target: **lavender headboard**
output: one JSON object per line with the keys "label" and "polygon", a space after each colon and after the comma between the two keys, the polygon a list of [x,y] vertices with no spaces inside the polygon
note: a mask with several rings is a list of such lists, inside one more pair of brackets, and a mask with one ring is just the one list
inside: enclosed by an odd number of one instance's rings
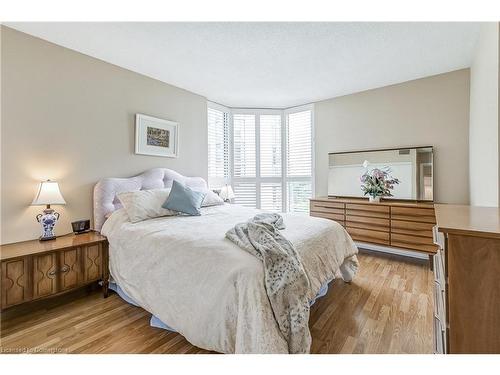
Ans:
{"label": "lavender headboard", "polygon": [[94,230],[100,231],[107,215],[122,207],[116,195],[121,192],[165,188],[171,187],[173,180],[176,180],[190,187],[202,189],[207,188],[207,183],[202,177],[186,177],[172,170],[164,168],[156,168],[143,172],[142,174],[128,178],[105,178],[100,180],[94,187]]}

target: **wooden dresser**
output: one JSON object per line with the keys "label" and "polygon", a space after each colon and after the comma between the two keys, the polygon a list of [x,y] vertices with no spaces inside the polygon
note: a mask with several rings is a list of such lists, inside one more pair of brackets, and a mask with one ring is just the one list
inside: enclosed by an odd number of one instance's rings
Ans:
{"label": "wooden dresser", "polygon": [[108,264],[108,245],[106,237],[94,232],[76,235],[72,234],[59,237],[54,240],[42,242],[35,240],[9,244],[0,246],[0,309],[3,310],[24,303],[64,293],[74,289],[100,280],[104,280],[103,291],[107,294]]}
{"label": "wooden dresser", "polygon": [[334,220],[343,225],[354,240],[360,242],[412,250],[428,254],[432,263],[432,256],[436,253],[437,247],[434,243],[432,229],[435,224],[434,204],[430,203],[418,203],[388,200],[377,203],[370,203],[367,199],[325,198],[310,199],[310,215]]}
{"label": "wooden dresser", "polygon": [[434,301],[435,316],[434,321],[435,353],[500,353],[500,208],[447,205],[435,205],[437,224],[434,234],[439,247],[435,260],[434,272],[435,276]]}

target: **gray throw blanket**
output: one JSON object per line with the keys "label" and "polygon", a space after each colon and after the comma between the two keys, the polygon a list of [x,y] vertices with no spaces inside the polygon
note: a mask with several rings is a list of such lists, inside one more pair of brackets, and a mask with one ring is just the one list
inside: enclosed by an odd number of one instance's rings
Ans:
{"label": "gray throw blanket", "polygon": [[238,224],[226,233],[227,238],[262,261],[264,266],[266,291],[276,320],[281,331],[288,343],[289,353],[308,353],[311,345],[311,335],[308,327],[309,317],[309,302],[307,297],[309,288],[309,280],[293,246],[278,230],[285,228],[281,215],[269,213],[260,213],[245,223]]}

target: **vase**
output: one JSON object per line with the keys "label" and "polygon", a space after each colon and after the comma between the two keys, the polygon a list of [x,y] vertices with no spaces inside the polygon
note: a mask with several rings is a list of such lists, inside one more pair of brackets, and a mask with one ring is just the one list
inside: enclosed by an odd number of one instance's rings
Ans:
{"label": "vase", "polygon": [[376,197],[369,196],[369,202],[372,203],[379,203],[380,201],[380,196],[376,196]]}
{"label": "vase", "polygon": [[54,228],[60,215],[51,208],[47,207],[43,212],[43,214],[39,214],[35,217],[41,226],[41,232],[42,234],[40,238],[41,241],[52,240],[56,238],[54,231]]}

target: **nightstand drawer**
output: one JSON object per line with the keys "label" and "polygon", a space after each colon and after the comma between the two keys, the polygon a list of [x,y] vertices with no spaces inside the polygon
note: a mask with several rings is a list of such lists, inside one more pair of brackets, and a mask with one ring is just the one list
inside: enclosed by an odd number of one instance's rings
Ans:
{"label": "nightstand drawer", "polygon": [[65,250],[59,253],[59,264],[58,271],[59,283],[59,287],[58,291],[61,291],[69,289],[74,288],[82,284],[83,280],[82,275],[82,249],[78,248],[73,249]]}
{"label": "nightstand drawer", "polygon": [[103,257],[102,256],[102,250],[100,244],[89,246],[83,248],[83,264],[84,270],[83,274],[84,276],[84,280],[87,282],[98,280],[101,278],[102,272]]}
{"label": "nightstand drawer", "polygon": [[12,306],[26,302],[31,300],[30,274],[29,263],[29,258],[27,257],[3,261],[1,264],[1,304],[2,308],[6,308]]}
{"label": "nightstand drawer", "polygon": [[57,285],[58,261],[56,252],[33,256],[33,268],[32,272],[33,282],[33,299],[37,299],[43,297],[57,293],[58,289]]}

